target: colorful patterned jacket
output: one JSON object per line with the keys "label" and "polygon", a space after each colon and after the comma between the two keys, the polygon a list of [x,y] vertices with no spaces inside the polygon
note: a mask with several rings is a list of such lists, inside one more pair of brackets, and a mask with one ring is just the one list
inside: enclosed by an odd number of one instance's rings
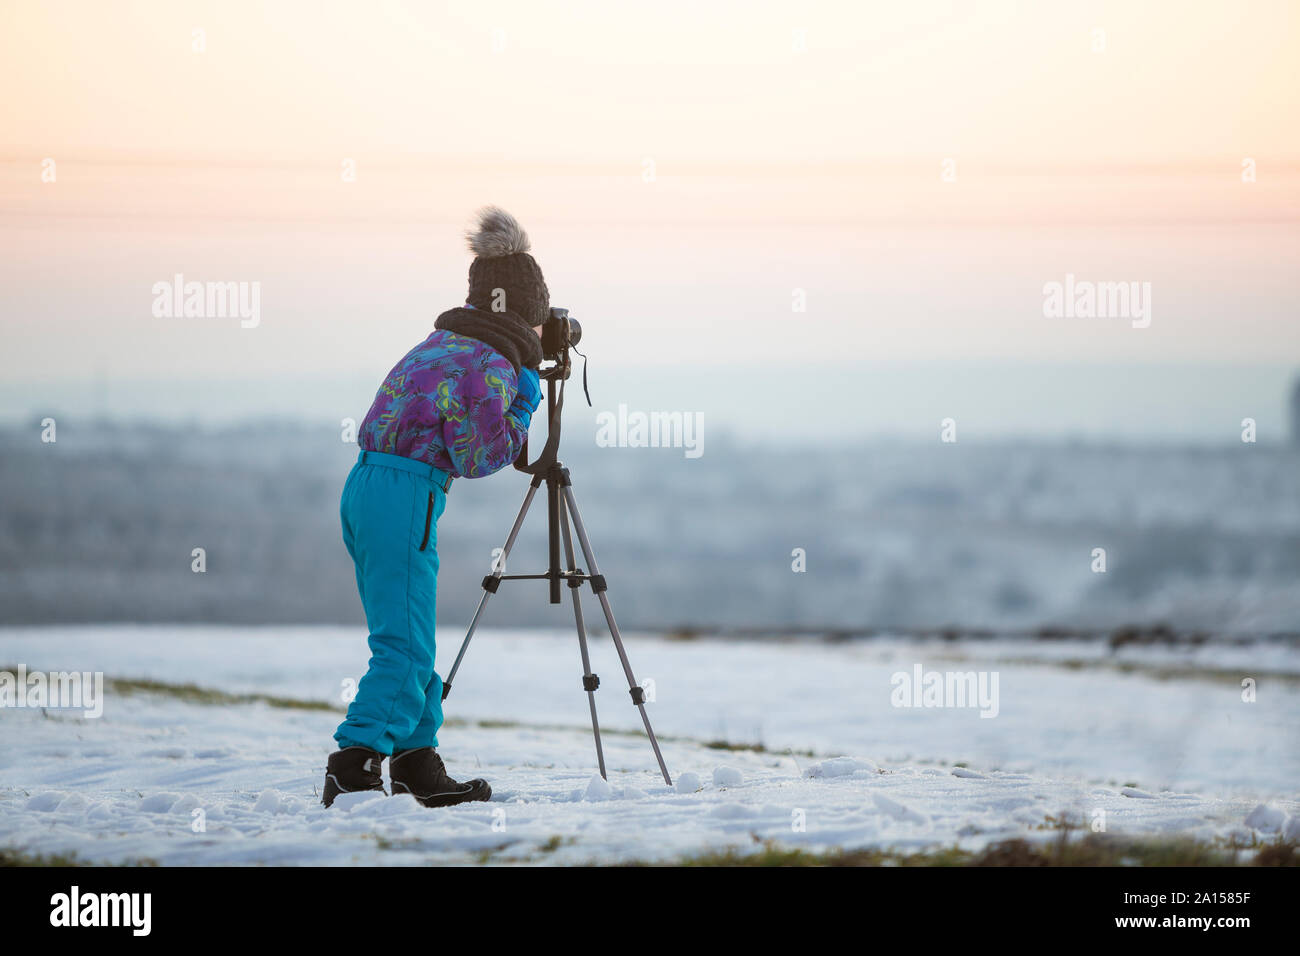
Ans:
{"label": "colorful patterned jacket", "polygon": [[389,372],[359,430],[359,448],[425,461],[458,477],[479,478],[501,469],[516,458],[528,434],[528,426],[538,398],[519,393],[519,380],[511,363],[502,354],[481,341],[446,330],[436,330],[410,352]]}

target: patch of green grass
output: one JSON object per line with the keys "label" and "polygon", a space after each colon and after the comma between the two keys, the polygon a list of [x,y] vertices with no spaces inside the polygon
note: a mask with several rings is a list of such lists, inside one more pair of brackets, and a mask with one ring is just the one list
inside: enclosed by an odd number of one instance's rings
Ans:
{"label": "patch of green grass", "polygon": [[[867,866],[944,866],[965,865],[970,854],[955,848],[921,853],[902,853],[890,850],[870,849],[843,851],[819,852],[783,847],[771,842],[765,842],[759,851],[747,852],[733,848],[686,857],[673,864],[694,867],[736,866],[751,867],[844,867]],[[647,864],[628,864],[638,866]]]}
{"label": "patch of green grass", "polygon": [[767,749],[762,743],[746,743],[732,742],[721,739],[702,742],[707,749],[740,752],[767,753]]}
{"label": "patch of green grass", "polygon": [[76,853],[58,854],[34,854],[20,848],[6,847],[0,849],[0,867],[67,867],[88,866],[93,865],[76,859]]}
{"label": "patch of green grass", "polygon": [[18,847],[0,847],[0,867],[58,867],[125,866],[158,866],[157,861],[149,858],[127,860],[119,864],[102,864],[78,860],[76,853],[37,854]]}
{"label": "patch of green grass", "polygon": [[[261,693],[236,694],[191,683],[175,683],[150,679],[124,678],[105,678],[105,685],[110,690],[123,695],[146,694],[169,697],[200,705],[232,705],[258,703],[277,708],[310,711],[340,712],[345,708],[322,701],[300,699]],[[465,727],[500,730],[524,729],[537,732],[563,732],[586,731],[586,727],[560,724],[539,724],[507,719],[479,719],[449,718],[443,723],[447,728]],[[762,743],[736,743],[720,739],[702,743],[706,748],[717,750],[742,751],[763,754],[770,753]],[[601,728],[602,736],[642,737],[642,730]],[[658,739],[663,742],[699,744],[695,738],[661,734]],[[787,748],[780,753],[813,758],[818,755],[812,750],[793,751]],[[16,671],[16,667],[8,667],[9,672]]]}
{"label": "patch of green grass", "polygon": [[[1169,663],[1132,660],[1118,660],[1112,656],[1089,658],[1072,657],[1055,660],[1031,656],[1007,655],[988,659],[986,663],[1033,668],[1058,668],[1069,671],[1107,670],[1126,675],[1138,675],[1161,681],[1186,681],[1191,680],[1214,683],[1230,683],[1237,687],[1245,673],[1225,668],[1207,668]],[[1300,684],[1300,674],[1284,671],[1250,669],[1250,676],[1288,685]],[[934,659],[955,662],[970,662],[974,659],[969,654],[961,652],[939,653]]]}
{"label": "patch of green grass", "polygon": [[[496,846],[483,849],[476,854],[475,861],[480,865],[484,865],[492,862],[493,855],[503,852],[511,846],[511,842],[505,842]],[[506,859],[496,861],[502,863],[516,862],[517,861]]]}
{"label": "patch of green grass", "polygon": [[1254,865],[1271,867],[1278,866],[1300,866],[1300,848],[1294,843],[1276,843],[1264,846],[1257,852],[1253,861]]}
{"label": "patch of green grass", "polygon": [[336,711],[342,709],[326,702],[299,699],[267,694],[255,693],[235,694],[190,683],[180,684],[148,679],[110,678],[105,681],[110,690],[125,695],[139,693],[166,696],[201,705],[217,705],[262,703],[275,708],[315,711]]}
{"label": "patch of green grass", "polygon": [[549,854],[554,852],[563,846],[573,844],[575,839],[571,837],[567,838],[557,834],[551,836],[547,841],[538,847],[538,852],[545,854]]}
{"label": "patch of green grass", "polygon": [[[171,697],[200,705],[214,705],[260,703],[277,708],[313,711],[338,711],[343,709],[327,702],[300,699],[260,693],[235,694],[190,683],[177,683],[148,679],[105,677],[106,689],[124,695],[137,693]],[[0,672],[16,673],[16,665],[0,666]]]}
{"label": "patch of green grass", "polygon": [[546,857],[563,847],[575,844],[576,838],[554,834],[545,841],[525,852],[508,855],[500,855],[512,847],[520,845],[520,841],[508,841],[496,846],[482,849],[473,857],[478,865],[509,865],[536,864],[544,862]]}
{"label": "patch of green grass", "polygon": [[[1211,867],[1252,865],[1263,866],[1300,866],[1296,843],[1274,843],[1261,846],[1251,857],[1243,858],[1240,847],[1180,839],[1140,839],[1091,834],[1075,841],[1069,838],[1068,828],[1059,839],[1043,842],[1014,839],[993,844],[978,852],[953,847],[908,853],[885,849],[842,850],[819,852],[788,848],[766,840],[758,851],[747,852],[736,847],[685,857],[666,865],[772,867],[805,866],[830,867],[861,866],[893,866],[984,867],[988,866],[1073,867],[1127,866],[1148,867],[1186,866]],[[633,867],[660,864],[630,863]]]}
{"label": "patch of green grass", "polygon": [[[540,732],[589,732],[589,728],[583,726],[558,724],[541,724],[505,719],[481,719],[447,718],[442,725],[449,728],[470,727],[480,729],[523,729]],[[697,744],[710,749],[763,754],[774,753],[761,743],[734,742],[721,739],[702,741],[692,737],[659,734],[657,739],[662,742]],[[640,730],[601,727],[601,736],[643,737],[644,733]],[[782,755],[791,754],[813,758],[818,756],[815,751],[807,750],[795,751],[787,748],[778,752]]]}
{"label": "patch of green grass", "polygon": [[1058,816],[1049,814],[1044,816],[1044,822],[1036,825],[1032,828],[1039,830],[1072,831],[1079,829],[1080,825],[1076,820],[1072,820],[1064,815]]}

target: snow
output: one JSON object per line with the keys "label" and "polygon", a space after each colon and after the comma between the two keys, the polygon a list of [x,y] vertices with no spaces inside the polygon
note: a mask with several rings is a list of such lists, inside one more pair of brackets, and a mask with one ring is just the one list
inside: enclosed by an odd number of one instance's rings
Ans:
{"label": "snow", "polygon": [[930,819],[925,815],[914,810],[898,801],[880,793],[874,793],[873,798],[874,804],[880,811],[896,820],[921,826],[927,826]]}
{"label": "snow", "polygon": [[[180,802],[182,796],[178,793],[164,792],[151,795],[142,799],[140,803],[140,810],[149,813],[166,813],[171,811],[174,806]],[[63,809],[61,804],[59,809]]]}
{"label": "snow", "polygon": [[1155,795],[1147,792],[1135,787],[1123,787],[1120,792],[1122,796],[1139,799],[1155,799]]}
{"label": "snow", "polygon": [[703,782],[700,776],[696,773],[690,771],[686,771],[679,774],[674,786],[675,792],[681,794],[690,794],[702,790],[703,786]]}
{"label": "snow", "polygon": [[582,795],[582,799],[593,802],[611,799],[613,794],[612,787],[598,774],[592,774]]}
{"label": "snow", "polygon": [[811,778],[837,777],[850,775],[861,772],[872,773],[878,772],[879,768],[871,761],[847,757],[840,757],[825,760],[811,766],[804,772],[804,776]]}
{"label": "snow", "polygon": [[[108,678],[145,678],[235,694],[273,695],[328,703],[326,710],[275,707],[260,701],[218,704],[153,693],[123,693],[108,682],[102,718],[23,708],[0,711],[0,845],[103,862],[148,859],[164,864],[282,864],[571,863],[670,860],[726,847],[749,853],[766,841],[803,849],[979,847],[1006,838],[1052,839],[1049,818],[1091,827],[1100,814],[1109,833],[1248,839],[1300,835],[1300,693],[1293,658],[1270,654],[1271,679],[1250,704],[1220,660],[1206,660],[1203,672],[1171,678],[1160,669],[1198,666],[1179,650],[1142,649],[1154,669],[1067,665],[1020,642],[826,644],[625,638],[638,677],[655,679],[655,701],[647,706],[675,784],[666,786],[624,692],[597,693],[609,781],[599,778],[573,635],[480,631],[449,700],[439,748],[453,776],[487,778],[495,791],[491,802],[428,811],[408,796],[345,793],[327,811],[318,803],[325,762],[343,706],[340,689],[364,669],[367,651],[359,634],[340,628],[231,629],[123,627],[0,630],[0,668],[103,670]],[[977,710],[896,708],[890,704],[890,674],[919,662],[927,668],[994,668],[1001,675],[999,716],[981,720]],[[620,668],[607,637],[592,635],[593,668],[614,678]]]}
{"label": "snow", "polygon": [[727,766],[720,766],[713,769],[713,782],[716,787],[737,787],[741,785],[743,781],[743,774],[739,769]]}
{"label": "snow", "polygon": [[1262,804],[1251,811],[1244,821],[1247,827],[1266,832],[1274,832],[1279,831],[1284,827],[1286,819],[1286,813],[1280,809]]}

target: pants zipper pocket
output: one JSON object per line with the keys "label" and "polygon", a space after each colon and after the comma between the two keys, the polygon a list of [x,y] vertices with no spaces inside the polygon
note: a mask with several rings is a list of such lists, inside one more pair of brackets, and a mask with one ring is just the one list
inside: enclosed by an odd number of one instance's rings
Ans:
{"label": "pants zipper pocket", "polygon": [[429,542],[432,518],[434,507],[434,495],[429,491],[423,539],[418,550],[422,552],[425,551]]}

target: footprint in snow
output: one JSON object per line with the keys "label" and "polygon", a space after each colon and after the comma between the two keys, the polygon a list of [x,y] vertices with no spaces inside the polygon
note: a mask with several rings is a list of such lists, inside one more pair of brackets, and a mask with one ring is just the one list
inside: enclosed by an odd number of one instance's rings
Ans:
{"label": "footprint in snow", "polygon": [[879,768],[874,762],[864,759],[848,757],[838,757],[821,761],[807,768],[803,773],[804,778],[819,779],[848,776],[861,771],[867,771],[873,773],[879,772]]}
{"label": "footprint in snow", "polygon": [[151,795],[142,799],[139,806],[142,811],[152,813],[168,813],[181,798],[181,794],[164,792]]}
{"label": "footprint in snow", "polygon": [[24,808],[30,811],[47,812],[56,810],[61,802],[66,798],[67,794],[61,791],[50,791],[32,796],[27,802]]}
{"label": "footprint in snow", "polygon": [[928,817],[882,794],[877,793],[873,795],[875,806],[883,813],[900,821],[914,823],[920,825],[926,825],[930,822]]}
{"label": "footprint in snow", "polygon": [[1246,817],[1244,822],[1247,827],[1265,832],[1275,832],[1282,829],[1286,820],[1286,815],[1283,811],[1260,803]]}

